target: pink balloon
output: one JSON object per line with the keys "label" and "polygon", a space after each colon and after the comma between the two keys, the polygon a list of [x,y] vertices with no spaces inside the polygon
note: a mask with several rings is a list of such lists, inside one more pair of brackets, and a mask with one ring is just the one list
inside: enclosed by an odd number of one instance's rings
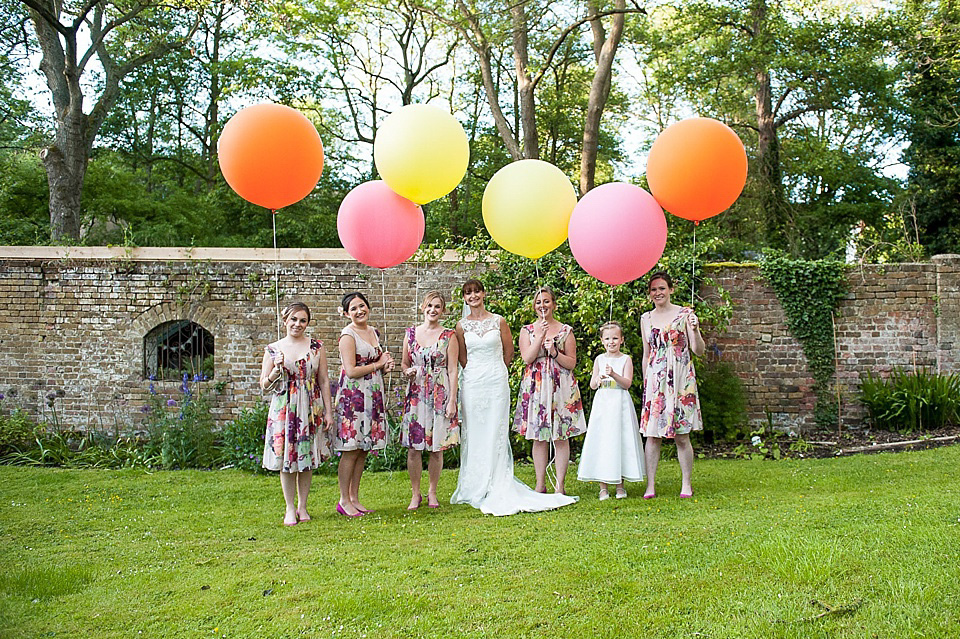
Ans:
{"label": "pink balloon", "polygon": [[582,197],[574,209],[569,222],[569,243],[575,259],[584,270],[597,279],[614,286],[639,278],[653,268],[663,254],[667,237],[667,226],[663,210],[651,194],[639,187],[624,183],[609,183],[593,189]]}
{"label": "pink balloon", "polygon": [[351,256],[366,265],[378,268],[386,268],[402,263],[416,252],[423,238],[425,227],[424,213],[418,205],[392,191],[385,182],[378,180],[363,183],[351,190],[341,202],[337,220],[338,234],[343,246]]}

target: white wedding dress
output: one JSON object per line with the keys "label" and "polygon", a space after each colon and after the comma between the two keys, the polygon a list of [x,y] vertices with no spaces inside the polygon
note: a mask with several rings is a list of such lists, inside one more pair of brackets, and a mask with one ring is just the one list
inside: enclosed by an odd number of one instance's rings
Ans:
{"label": "white wedding dress", "polygon": [[461,320],[467,352],[467,364],[461,372],[459,388],[461,407],[461,459],[457,487],[451,499],[452,504],[466,503],[486,514],[501,516],[524,512],[534,512],[555,509],[575,502],[577,498],[565,495],[537,493],[515,478],[513,472],[513,461],[508,435],[510,419],[510,398],[507,369],[504,363],[500,332],[500,316],[495,315],[482,320]]}

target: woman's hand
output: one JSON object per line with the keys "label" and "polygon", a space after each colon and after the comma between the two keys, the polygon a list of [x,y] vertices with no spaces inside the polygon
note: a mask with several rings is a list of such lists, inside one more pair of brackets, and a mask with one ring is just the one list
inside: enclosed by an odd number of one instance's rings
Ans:
{"label": "woman's hand", "polygon": [[383,372],[388,373],[392,370],[394,365],[394,361],[391,355],[387,352],[383,352],[378,360],[380,367]]}
{"label": "woman's hand", "polygon": [[283,350],[277,349],[273,357],[273,362],[275,367],[278,372],[282,372],[284,364],[284,355]]}
{"label": "woman's hand", "polygon": [[450,397],[447,401],[446,406],[445,415],[448,419],[452,419],[456,416],[457,412],[457,405],[455,397]]}
{"label": "woman's hand", "polygon": [[402,374],[407,377],[411,379],[415,378],[417,373],[417,369],[411,366],[411,367],[402,370]]}
{"label": "woman's hand", "polygon": [[692,330],[698,330],[700,326],[700,321],[698,317],[695,313],[690,313],[688,320],[688,324]]}
{"label": "woman's hand", "polygon": [[324,423],[323,432],[328,433],[333,429],[334,425],[334,421],[331,409],[328,406],[324,411]]}

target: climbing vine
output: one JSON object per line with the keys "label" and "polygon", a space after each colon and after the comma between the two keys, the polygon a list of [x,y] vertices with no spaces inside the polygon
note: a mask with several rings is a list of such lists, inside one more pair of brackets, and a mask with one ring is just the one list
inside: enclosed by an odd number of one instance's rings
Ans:
{"label": "climbing vine", "polygon": [[760,271],[773,287],[786,316],[789,332],[800,342],[808,363],[809,370],[815,382],[814,390],[817,396],[815,419],[821,426],[835,426],[837,422],[837,403],[829,388],[836,371],[835,348],[833,324],[833,315],[847,291],[846,266],[843,262],[835,260],[821,260],[813,261],[793,259],[781,253],[768,253],[760,263]]}

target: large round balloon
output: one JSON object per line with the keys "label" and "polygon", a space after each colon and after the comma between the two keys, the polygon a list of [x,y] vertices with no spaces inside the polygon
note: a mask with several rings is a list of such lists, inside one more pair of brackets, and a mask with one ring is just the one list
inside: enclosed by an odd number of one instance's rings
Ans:
{"label": "large round balloon", "polygon": [[276,104],[260,104],[242,109],[231,118],[224,127],[218,142],[218,158],[222,173],[228,184],[243,198],[255,204],[274,210],[294,203],[302,199],[314,189],[322,173],[324,154],[319,134],[311,122],[296,109]]}
{"label": "large round balloon", "polygon": [[384,181],[376,180],[363,183],[351,190],[343,199],[338,212],[337,225],[339,237],[343,246],[351,256],[366,265],[378,268],[386,268],[402,263],[416,252],[423,238],[425,227],[424,214],[419,206],[395,193]]}
{"label": "large round balloon", "polygon": [[699,221],[723,212],[733,204],[742,192],[747,177],[747,158],[743,144],[734,131],[721,122],[707,118],[690,118],[672,124],[659,135],[649,152],[646,174],[651,193],[663,208],[676,216],[695,221]]}
{"label": "large round balloon", "polygon": [[560,169],[544,161],[529,159],[514,162],[500,169],[487,184],[482,200],[482,214],[485,225],[492,238],[502,247],[511,252],[534,259],[538,258],[559,246],[567,237],[569,219],[577,200],[572,184]]}
{"label": "large round balloon", "polygon": [[663,253],[667,238],[667,225],[663,211],[653,196],[639,187],[624,183],[610,183],[594,188],[584,195],[574,209],[569,222],[569,243],[576,261],[590,275],[610,285],[618,285],[641,277],[656,265]]}
{"label": "large round balloon", "polygon": [[380,176],[395,192],[416,203],[422,204],[446,195],[460,183],[466,173],[469,157],[469,144],[461,124],[449,113],[437,107],[424,104],[405,105],[386,118],[377,132],[374,144],[374,161]]}

